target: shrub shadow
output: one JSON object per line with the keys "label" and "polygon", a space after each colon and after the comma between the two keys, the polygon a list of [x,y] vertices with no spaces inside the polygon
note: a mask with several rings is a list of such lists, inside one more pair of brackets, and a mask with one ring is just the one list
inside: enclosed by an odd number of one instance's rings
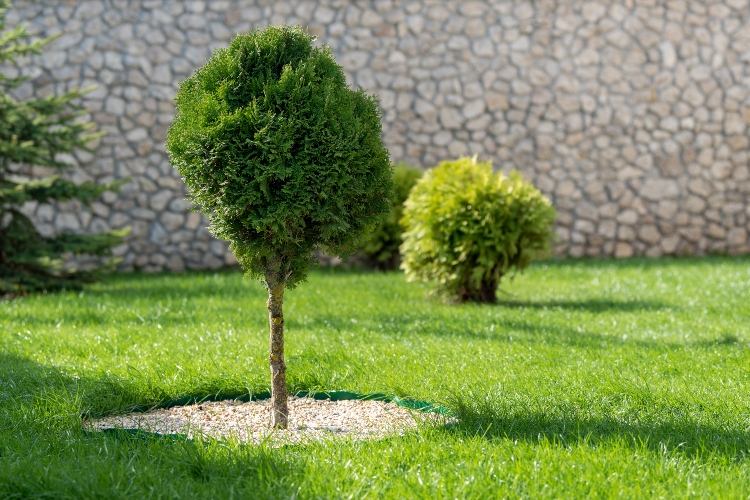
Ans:
{"label": "shrub shadow", "polygon": [[[358,318],[357,328],[384,335],[396,337],[419,335],[447,338],[453,337],[471,340],[489,340],[498,342],[543,344],[553,346],[604,349],[620,346],[634,346],[661,351],[689,347],[714,347],[718,345],[731,347],[735,344],[724,344],[717,341],[698,341],[694,343],[682,343],[626,338],[595,333],[580,326],[572,327],[535,320],[531,321],[512,318],[494,317],[490,323],[481,328],[471,327],[471,316],[463,323],[442,321],[439,316],[425,315],[412,315],[405,319],[386,315],[378,315],[365,318]],[[287,323],[290,330],[303,330],[307,328],[324,329],[336,333],[353,328],[352,319],[329,316],[319,316],[300,323],[292,319]]]}
{"label": "shrub shadow", "polygon": [[631,300],[623,301],[611,299],[560,300],[530,301],[526,301],[511,299],[499,299],[493,306],[512,309],[564,309],[582,311],[594,313],[619,312],[636,312],[651,311],[667,309],[674,309],[675,307],[669,304],[663,302],[650,300]]}

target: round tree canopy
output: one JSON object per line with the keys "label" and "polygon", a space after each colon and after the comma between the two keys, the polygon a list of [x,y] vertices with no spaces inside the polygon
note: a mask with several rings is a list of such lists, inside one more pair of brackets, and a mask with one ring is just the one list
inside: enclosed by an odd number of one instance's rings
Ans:
{"label": "round tree canopy", "polygon": [[166,140],[170,158],[185,181],[193,201],[208,215],[214,235],[227,241],[245,270],[256,277],[278,272],[288,287],[302,280],[317,246],[336,253],[345,250],[366,226],[388,209],[391,175],[388,154],[381,141],[380,115],[375,99],[360,90],[348,89],[342,69],[334,60],[329,49],[314,47],[314,39],[299,28],[272,27],[236,37],[228,48],[217,50],[205,65],[181,84],[176,99],[177,113]]}

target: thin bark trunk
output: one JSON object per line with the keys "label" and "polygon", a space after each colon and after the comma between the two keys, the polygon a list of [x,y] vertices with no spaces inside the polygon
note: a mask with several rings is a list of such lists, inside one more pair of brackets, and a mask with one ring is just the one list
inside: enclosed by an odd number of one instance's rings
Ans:
{"label": "thin bark trunk", "polygon": [[284,360],[284,331],[283,304],[284,284],[282,280],[266,278],[269,292],[268,306],[270,330],[270,364],[272,388],[271,396],[272,416],[271,423],[274,428],[281,429],[287,429],[288,415],[286,376],[286,368]]}

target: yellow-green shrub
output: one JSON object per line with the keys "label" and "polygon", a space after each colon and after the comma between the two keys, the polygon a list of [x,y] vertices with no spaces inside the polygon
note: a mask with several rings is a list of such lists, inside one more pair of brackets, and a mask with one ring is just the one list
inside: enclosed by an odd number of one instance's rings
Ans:
{"label": "yellow-green shrub", "polygon": [[532,260],[548,251],[551,239],[555,211],[550,202],[541,192],[515,172],[507,176],[493,171],[490,162],[479,162],[474,158],[461,158],[454,161],[446,161],[429,171],[417,182],[406,201],[402,221],[405,230],[401,247],[402,267],[408,279],[433,282],[438,291],[457,301],[493,302],[501,279],[510,272],[524,269]]}

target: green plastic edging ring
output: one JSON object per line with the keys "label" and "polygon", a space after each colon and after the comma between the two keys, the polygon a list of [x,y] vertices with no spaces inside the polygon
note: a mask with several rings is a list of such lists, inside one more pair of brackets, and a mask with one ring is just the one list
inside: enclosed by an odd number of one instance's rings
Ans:
{"label": "green plastic edging ring", "polygon": [[[435,413],[449,417],[452,413],[446,407],[415,399],[392,396],[382,393],[371,393],[363,394],[342,390],[320,391],[306,391],[302,390],[291,394],[297,397],[307,397],[319,400],[341,401],[348,400],[369,400],[391,402],[402,407],[423,412]],[[143,412],[155,409],[161,409],[198,404],[209,401],[233,400],[246,402],[270,399],[271,395],[270,391],[262,391],[257,393],[218,394],[206,396],[185,396],[162,402],[155,405],[141,405],[131,408],[132,412]],[[85,434],[96,435],[94,434],[123,435],[142,439],[161,438],[176,441],[184,441],[189,439],[183,434],[160,434],[138,429],[110,428],[96,431],[83,430]]]}
{"label": "green plastic edging ring", "polygon": [[[402,407],[425,412],[436,413],[443,415],[450,415],[449,410],[443,406],[409,398],[403,398],[382,393],[371,393],[363,394],[345,390],[313,391],[302,390],[291,394],[296,397],[306,397],[321,400],[341,401],[346,400],[373,400],[393,403]],[[271,394],[268,390],[255,393],[218,394],[205,396],[185,396],[160,403],[152,406],[142,405],[131,410],[135,412],[147,411],[153,409],[162,409],[211,401],[220,401],[229,399],[246,402],[270,399]]]}

